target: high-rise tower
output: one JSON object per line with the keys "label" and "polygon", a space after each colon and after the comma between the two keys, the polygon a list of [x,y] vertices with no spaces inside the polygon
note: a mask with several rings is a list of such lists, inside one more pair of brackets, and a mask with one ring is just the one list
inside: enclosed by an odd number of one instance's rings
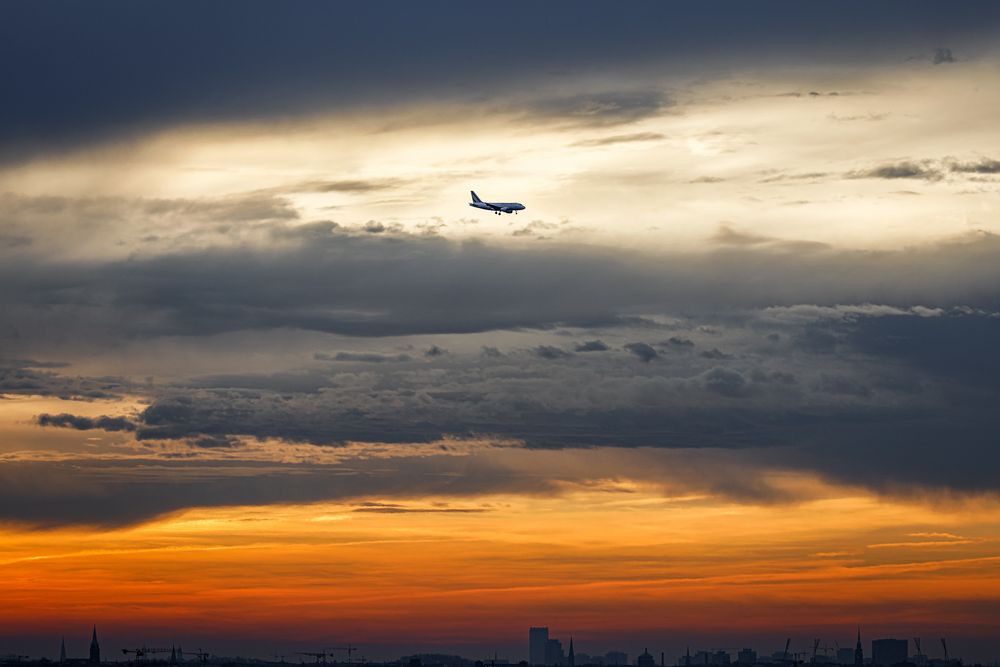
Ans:
{"label": "high-rise tower", "polygon": [[573,644],[573,639],[571,635],[569,646],[569,650],[567,658],[567,667],[575,667],[575,656]]}
{"label": "high-rise tower", "polygon": [[96,633],[96,626],[95,624],[92,634],[92,640],[90,646],[90,663],[97,665],[101,664],[100,649]]}
{"label": "high-rise tower", "polygon": [[60,656],[59,663],[66,663],[66,653],[65,640],[64,635],[61,640],[60,652]]}
{"label": "high-rise tower", "polygon": [[529,630],[529,665],[546,665],[546,649],[549,637],[548,634],[548,627],[531,627]]}
{"label": "high-rise tower", "polygon": [[859,626],[857,636],[857,640],[854,657],[854,663],[855,667],[863,667],[864,663],[863,651],[861,641],[860,628]]}

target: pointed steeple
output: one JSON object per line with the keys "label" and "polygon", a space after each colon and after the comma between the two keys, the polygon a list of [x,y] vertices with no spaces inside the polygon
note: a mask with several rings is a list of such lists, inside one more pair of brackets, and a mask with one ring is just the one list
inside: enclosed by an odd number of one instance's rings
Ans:
{"label": "pointed steeple", "polygon": [[92,640],[90,646],[90,663],[97,665],[101,663],[99,642],[98,641],[96,631],[96,625],[94,625],[92,633]]}
{"label": "pointed steeple", "polygon": [[61,640],[60,652],[60,656],[59,663],[65,663],[66,659],[66,653],[65,640],[64,635]]}
{"label": "pointed steeple", "polygon": [[863,650],[861,642],[860,626],[858,626],[857,637],[857,641],[855,651],[855,656],[854,663],[855,667],[863,667],[864,663]]}
{"label": "pointed steeple", "polygon": [[569,650],[567,658],[567,667],[575,667],[575,655],[572,636],[571,635],[569,646]]}

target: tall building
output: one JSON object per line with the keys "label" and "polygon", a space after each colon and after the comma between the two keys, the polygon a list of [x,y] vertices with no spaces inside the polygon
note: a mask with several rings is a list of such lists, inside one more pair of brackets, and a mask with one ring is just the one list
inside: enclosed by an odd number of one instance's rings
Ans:
{"label": "tall building", "polygon": [[857,641],[854,656],[854,663],[855,667],[863,667],[864,663],[863,651],[861,641],[860,628],[859,626],[857,636]]}
{"label": "tall building", "polygon": [[541,666],[546,665],[546,648],[548,641],[548,627],[531,627],[529,630],[529,664],[533,666]]}
{"label": "tall building", "polygon": [[65,640],[64,635],[61,640],[60,652],[60,656],[59,663],[66,663],[66,653]]}
{"label": "tall building", "polygon": [[876,665],[885,667],[889,667],[907,662],[908,654],[908,640],[904,639],[902,640],[887,638],[889,639],[880,639],[872,641],[872,665]]}
{"label": "tall building", "polygon": [[93,628],[92,639],[90,646],[90,663],[97,665],[101,664],[100,649],[96,633],[96,624]]}
{"label": "tall building", "polygon": [[569,645],[569,649],[567,659],[567,667],[575,667],[575,656],[572,636],[571,636]]}
{"label": "tall building", "polygon": [[644,647],[644,652],[637,657],[637,661],[636,663],[637,667],[656,667],[655,662],[655,658]]}
{"label": "tall building", "polygon": [[552,666],[560,666],[565,664],[565,657],[562,645],[560,640],[553,638],[549,638],[546,643],[545,658],[545,665]]}

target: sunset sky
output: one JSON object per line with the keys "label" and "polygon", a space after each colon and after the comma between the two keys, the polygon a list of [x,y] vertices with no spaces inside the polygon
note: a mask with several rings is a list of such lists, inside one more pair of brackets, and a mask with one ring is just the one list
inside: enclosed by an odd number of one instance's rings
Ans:
{"label": "sunset sky", "polygon": [[[264,657],[354,643],[369,661],[419,650],[526,659],[528,626],[541,624],[585,653],[663,651],[741,646],[811,652],[813,637],[832,647],[883,636],[921,637],[930,656],[941,656],[939,637],[967,661],[1000,659],[1000,5],[975,2],[792,3],[12,2],[0,12],[0,653],[55,657],[64,634],[70,655],[84,655],[95,623],[107,657],[146,643]],[[499,216],[468,207],[470,189],[486,200],[524,202],[526,211]]]}

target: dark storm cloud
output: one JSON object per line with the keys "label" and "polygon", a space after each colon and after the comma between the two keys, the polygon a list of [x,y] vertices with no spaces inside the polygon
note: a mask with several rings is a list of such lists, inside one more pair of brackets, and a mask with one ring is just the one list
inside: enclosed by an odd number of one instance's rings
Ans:
{"label": "dark storm cloud", "polygon": [[998,303],[995,285],[1000,284],[1000,240],[986,232],[938,244],[895,251],[789,251],[784,244],[729,248],[704,254],[652,257],[556,244],[533,250],[402,234],[388,236],[351,232],[329,222],[290,227],[275,222],[255,229],[269,242],[164,253],[106,262],[19,261],[16,257],[0,265],[0,336],[11,352],[61,336],[72,321],[74,345],[113,345],[115,340],[173,335],[208,335],[231,331],[289,328],[362,336],[473,332],[523,327],[635,325],[638,312],[709,312],[724,308],[748,308],[805,303],[830,304],[862,301],[896,305],[963,305],[991,309]]}
{"label": "dark storm cloud", "polygon": [[418,498],[426,495],[465,497],[500,492],[529,493],[554,493],[552,482],[532,475],[520,475],[473,459],[404,457],[390,464],[381,460],[354,460],[348,465],[288,465],[242,461],[236,467],[214,462],[155,460],[157,464],[144,474],[135,473],[136,461],[52,463],[5,462],[0,468],[0,523],[11,521],[44,527],[74,524],[117,526],[145,520],[189,507],[314,502],[324,500],[347,501],[374,496],[405,498]]}
{"label": "dark storm cloud", "polygon": [[[44,151],[145,132],[183,123],[281,119],[323,111],[431,101],[477,103],[492,99],[508,104],[512,93],[548,89],[575,77],[665,68],[696,75],[741,63],[766,64],[897,61],[900,53],[927,51],[929,41],[973,47],[991,37],[1000,9],[991,4],[914,2],[850,3],[850,7],[778,1],[760,5],[732,2],[684,5],[643,1],[624,10],[598,2],[513,3],[504,6],[508,29],[491,32],[490,48],[483,48],[483,27],[496,25],[495,9],[485,6],[416,5],[378,2],[342,6],[310,1],[280,7],[264,2],[244,2],[236,17],[228,6],[201,6],[195,13],[186,4],[116,2],[97,8],[81,3],[19,3],[7,8],[0,29],[0,79],[5,82],[4,104],[0,108],[0,160],[22,159]],[[568,119],[600,123],[640,117],[652,107],[644,101],[577,100],[571,94],[538,110],[526,101],[523,112],[565,113]]]}
{"label": "dark storm cloud", "polygon": [[595,352],[606,351],[610,349],[609,346],[600,340],[591,340],[578,343],[573,347],[576,352]]}
{"label": "dark storm cloud", "polygon": [[638,342],[634,343],[629,343],[624,346],[624,349],[637,357],[643,362],[648,363],[659,356],[655,349],[646,343]]}
{"label": "dark storm cloud", "polygon": [[[876,306],[803,307],[749,312],[708,328],[688,319],[689,335],[722,340],[742,353],[724,363],[690,354],[661,355],[655,364],[636,365],[615,354],[571,354],[550,344],[505,355],[454,352],[412,365],[376,364],[371,373],[339,375],[334,368],[292,375],[330,378],[296,386],[280,374],[221,376],[141,388],[150,403],[134,417],[87,418],[69,413],[38,416],[38,424],[81,429],[132,430],[140,446],[153,453],[166,439],[188,444],[193,451],[223,449],[239,458],[240,438],[308,443],[324,453],[350,442],[399,443],[401,452],[437,453],[448,438],[521,442],[528,450],[579,447],[654,448],[675,451],[726,451],[751,481],[769,469],[797,469],[839,481],[896,493],[942,490],[952,493],[997,491],[995,433],[1000,423],[994,407],[1000,398],[1000,317],[959,308],[938,314]],[[461,495],[503,490],[551,492],[558,475],[532,473],[531,481],[497,468],[477,468],[477,479],[465,480],[467,465],[480,465],[462,457],[412,461],[400,452],[400,459],[351,462],[342,467],[325,465],[265,466],[258,463],[179,464],[151,481],[123,466],[110,471],[97,463],[83,463],[84,480],[93,477],[100,494],[80,481],[66,485],[64,464],[5,463],[5,470],[19,470],[20,487],[0,487],[0,515],[20,521],[126,523],[187,506],[298,501],[372,496],[405,498],[417,488]],[[767,484],[741,484],[722,467],[699,470],[699,482],[717,493],[769,502],[783,501]],[[835,347],[796,345],[803,332],[819,329],[837,341]],[[761,327],[781,327],[780,354],[761,348]],[[620,335],[629,330],[613,325],[606,333]],[[67,494],[75,499],[67,511]]]}
{"label": "dark storm cloud", "polygon": [[280,392],[314,393],[332,385],[331,379],[328,375],[315,371],[310,372],[292,372],[265,374],[232,374],[208,376],[203,376],[189,381],[188,386],[203,388],[212,388],[259,389]]}
{"label": "dark storm cloud", "polygon": [[665,341],[662,345],[678,348],[691,348],[695,346],[695,343],[690,339],[674,336]]}
{"label": "dark storm cloud", "polygon": [[116,398],[127,392],[131,384],[120,378],[92,378],[68,377],[53,371],[65,365],[58,362],[45,362],[21,359],[15,360],[0,359],[0,396],[7,394],[50,396],[57,398],[83,400]]}
{"label": "dark storm cloud", "polygon": [[746,392],[747,386],[747,381],[739,371],[716,367],[707,372],[704,377],[704,384],[709,390],[724,396],[735,398],[741,396]]}
{"label": "dark storm cloud", "polygon": [[46,426],[68,428],[79,430],[90,430],[97,429],[111,432],[120,431],[133,431],[137,428],[134,423],[127,418],[121,417],[100,416],[95,418],[81,416],[65,413],[60,414],[42,414],[37,417],[37,423],[41,426]]}
{"label": "dark storm cloud", "polygon": [[566,351],[558,347],[549,345],[540,345],[534,349],[534,352],[538,357],[549,360],[564,359],[572,357],[572,353]]}
{"label": "dark storm cloud", "polygon": [[987,400],[1000,389],[1000,349],[997,344],[1000,339],[1000,316],[948,316],[925,318],[894,316],[861,319],[851,330],[846,341],[854,347],[873,355],[898,359],[938,377],[953,381],[959,386],[968,387],[976,397]]}

